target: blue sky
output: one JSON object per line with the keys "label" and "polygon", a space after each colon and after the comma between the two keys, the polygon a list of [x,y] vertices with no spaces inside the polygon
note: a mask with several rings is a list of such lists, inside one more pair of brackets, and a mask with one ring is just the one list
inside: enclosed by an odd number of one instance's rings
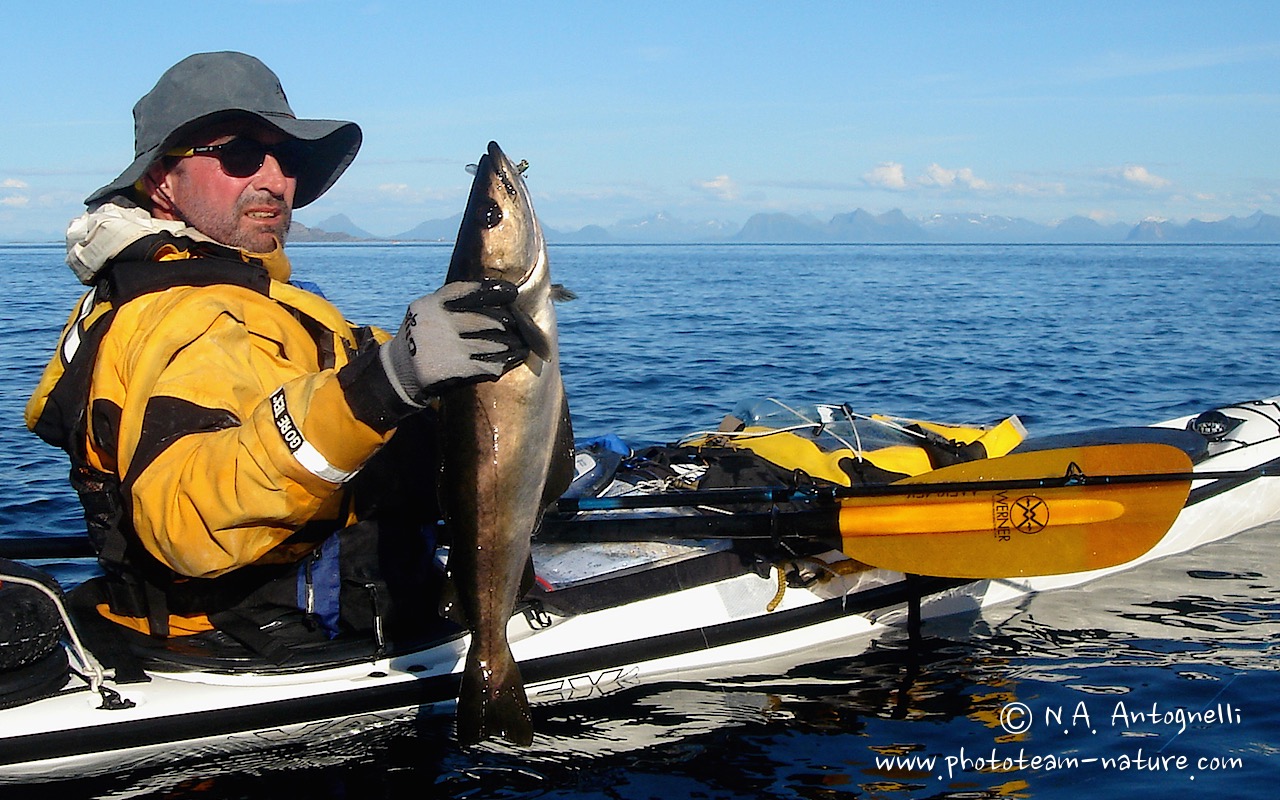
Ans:
{"label": "blue sky", "polygon": [[4,122],[0,129],[0,239],[58,238],[87,193],[110,180],[132,159],[132,105],[167,67],[192,52],[233,48],[257,55],[276,71],[299,115],[357,120],[366,134],[363,153],[335,188],[295,217],[310,225],[340,211],[374,234],[389,235],[461,211],[470,179],[463,168],[494,138],[514,157],[531,161],[528,177],[543,224],[566,230],[665,212],[682,219],[742,222],[761,210],[828,217],[860,207],[878,214],[898,207],[911,216],[967,210],[1050,222],[1077,214],[1132,223],[1151,216],[1179,220],[1280,212],[1280,4],[1265,2],[944,3],[698,2],[397,3],[350,0],[263,0],[259,2],[132,4],[57,2],[19,4],[8,11],[1,57]]}

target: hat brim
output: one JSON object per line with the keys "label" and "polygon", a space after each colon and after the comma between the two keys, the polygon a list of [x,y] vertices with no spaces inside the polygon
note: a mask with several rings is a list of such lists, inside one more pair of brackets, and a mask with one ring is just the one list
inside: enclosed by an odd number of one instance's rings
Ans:
{"label": "hat brim", "polygon": [[242,117],[255,119],[289,137],[312,143],[313,154],[297,177],[298,182],[293,207],[301,208],[314,201],[332,186],[356,157],[362,142],[362,131],[356,123],[336,120],[300,119],[283,115],[269,115],[241,110],[230,110],[194,119],[181,126],[157,146],[142,153],[113,181],[90,194],[84,203],[91,208],[117,195],[132,195],[133,188],[151,166],[168,150],[177,145],[191,132],[227,119]]}

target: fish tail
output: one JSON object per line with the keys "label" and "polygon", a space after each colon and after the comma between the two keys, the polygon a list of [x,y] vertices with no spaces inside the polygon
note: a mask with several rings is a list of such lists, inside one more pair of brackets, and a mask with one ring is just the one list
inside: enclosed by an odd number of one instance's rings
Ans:
{"label": "fish tail", "polygon": [[533,742],[533,726],[524,684],[518,666],[507,647],[502,647],[500,657],[490,660],[487,665],[469,653],[460,689],[457,718],[457,733],[459,742],[466,747],[499,735],[515,745],[528,746]]}

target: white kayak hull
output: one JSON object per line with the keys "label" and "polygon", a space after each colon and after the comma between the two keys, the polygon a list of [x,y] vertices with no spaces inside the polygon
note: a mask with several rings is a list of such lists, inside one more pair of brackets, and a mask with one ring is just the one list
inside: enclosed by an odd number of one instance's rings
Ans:
{"label": "white kayak hull", "polygon": [[[974,612],[1037,592],[1078,585],[1280,519],[1280,481],[1265,479],[1196,481],[1186,508],[1157,546],[1134,562],[1091,572],[1001,580],[967,580],[912,577],[879,569],[856,572],[806,587],[781,590],[777,567],[739,573],[636,600],[571,614],[548,609],[514,616],[509,631],[513,651],[522,668],[533,704],[576,702],[651,683],[752,674],[783,674],[790,665],[804,663],[805,654],[838,643],[847,655],[856,655],[890,631],[901,631],[915,612],[921,620]],[[310,741],[327,741],[376,729],[415,715],[451,713],[468,640],[460,636],[415,653],[307,670],[244,673],[148,669],[147,682],[105,685],[131,704],[129,708],[101,709],[102,697],[76,676],[59,695],[0,711],[0,784],[79,777]],[[1280,459],[1280,412],[1274,399],[1250,407],[1257,418],[1234,446],[1222,446],[1195,465],[1198,472],[1247,471]],[[1186,418],[1155,427],[1185,429]],[[836,562],[841,556],[833,551],[822,558]]]}

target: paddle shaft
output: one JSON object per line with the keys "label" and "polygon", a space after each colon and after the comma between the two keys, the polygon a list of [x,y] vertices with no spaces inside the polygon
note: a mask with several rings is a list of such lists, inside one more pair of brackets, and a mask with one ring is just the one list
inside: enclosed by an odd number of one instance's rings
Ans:
{"label": "paddle shaft", "polygon": [[[556,507],[559,512],[638,509],[725,504],[778,503],[825,498],[832,501],[831,507],[779,513],[736,513],[731,515],[659,516],[567,520],[551,515],[546,520],[539,536],[540,541],[573,542],[608,541],[661,541],[686,538],[721,539],[767,539],[792,536],[835,541],[839,538],[835,500],[842,496],[884,496],[994,488],[1041,488],[1065,485],[1066,478],[964,482],[940,484],[902,484],[807,491],[784,488],[705,490],[672,495],[649,495],[606,498],[563,498]],[[87,558],[96,556],[86,536],[26,536],[22,537],[0,537],[0,557],[13,560],[36,559]],[[1164,473],[1132,475],[1086,476],[1079,485],[1110,485],[1191,480],[1229,480],[1280,476],[1280,465],[1235,471]]]}
{"label": "paddle shaft", "polygon": [[1098,487],[1154,483],[1254,478],[1280,476],[1280,466],[1267,466],[1247,470],[1207,472],[1164,472],[1112,475],[1082,475],[1036,478],[882,484],[850,487],[816,487],[801,489],[782,487],[765,487],[749,489],[710,489],[680,493],[589,498],[561,498],[555,508],[562,513],[697,506],[734,505],[758,503],[817,502],[864,497],[909,496],[925,494],[972,492],[1005,489],[1010,491],[1081,486]]}
{"label": "paddle shaft", "polygon": [[[831,500],[799,510],[686,515],[665,514],[624,517],[609,515],[571,518],[555,513],[546,515],[538,535],[540,542],[659,542],[680,539],[722,539],[748,541],[791,539],[799,538],[827,543],[839,548],[841,542],[840,521],[842,506]],[[87,537],[67,536],[31,536],[19,538],[0,537],[0,559],[55,559],[92,557],[96,556]],[[793,490],[766,490],[762,493],[733,490],[734,495],[750,494],[750,499],[740,499],[736,502],[776,503],[794,499]],[[940,491],[940,483],[911,486],[913,493]],[[714,496],[721,497],[726,493],[717,489]],[[999,481],[999,486],[1007,488],[1008,481]],[[1044,488],[1038,480],[1034,488]],[[993,488],[988,481],[982,488]]]}
{"label": "paddle shaft", "polygon": [[[1163,520],[1144,533],[1149,548],[1181,509],[1191,481],[1241,479],[1280,474],[1280,466],[1269,464],[1240,471],[1192,472],[1184,455],[1165,445],[1107,445],[965,463],[894,484],[845,488],[803,488],[714,489],[695,492],[634,497],[562,499],[558,509],[563,512],[738,504],[772,507],[769,511],[690,516],[652,515],[623,521],[616,518],[547,516],[543,540],[659,540],[701,538],[762,539],[800,538],[833,542],[842,540],[851,556],[868,553],[867,563],[899,563],[908,572],[911,559],[936,565],[940,546],[952,549],[941,568],[988,572],[988,556],[1012,564],[1011,548],[990,548],[988,538],[1009,539],[1000,518],[1006,503],[1031,502],[1034,535],[1047,526],[1051,534],[1033,536],[1038,540],[1091,541],[1090,552],[1101,552],[1097,540],[1134,539],[1135,516],[1158,516]],[[90,556],[86,539],[0,539],[0,556],[20,558],[60,558]],[[1045,561],[1062,561],[1056,548],[1028,557],[1036,567],[1052,566]],[[1123,471],[1134,463],[1165,464],[1165,471]],[[783,511],[777,504],[804,503],[802,511]],[[1035,493],[1022,498],[1013,497],[1020,489]],[[1102,554],[1103,562],[1126,555]],[[1171,485],[1184,484],[1180,496]],[[1048,506],[1059,509],[1048,516]]]}
{"label": "paddle shaft", "polygon": [[773,513],[749,512],[726,515],[677,515],[581,518],[566,518],[554,515],[545,516],[537,537],[538,542],[590,543],[595,542],[667,542],[680,539],[751,541],[765,541],[797,538],[824,543],[835,548],[840,548],[839,507]]}

